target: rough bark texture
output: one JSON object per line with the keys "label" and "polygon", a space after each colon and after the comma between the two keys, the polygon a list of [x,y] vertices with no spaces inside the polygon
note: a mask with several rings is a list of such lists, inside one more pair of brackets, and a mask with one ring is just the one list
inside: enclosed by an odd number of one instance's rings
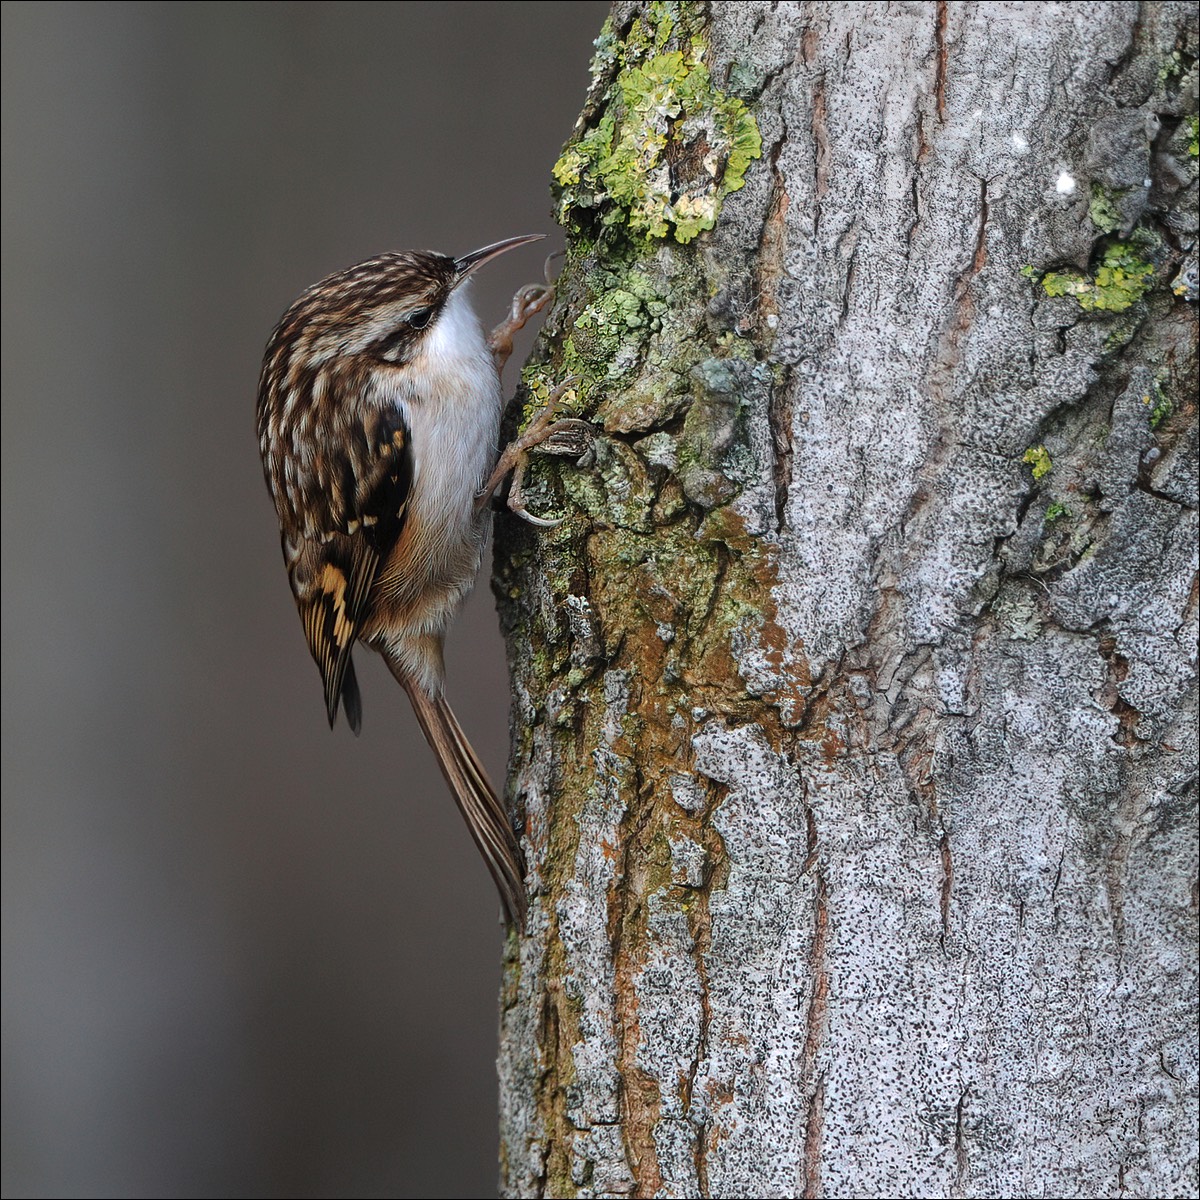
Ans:
{"label": "rough bark texture", "polygon": [[495,572],[515,682],[512,801],[522,823],[533,883],[529,935],[509,943],[501,1047],[503,1191],[509,1196],[1185,1196],[1196,1192],[1196,163],[1196,25],[1190,4],[760,4],[618,5],[598,44],[595,85],[555,176],[571,243],[556,309],[526,383],[535,396],[572,371],[581,376],[573,411],[600,428],[593,458],[579,466],[541,459],[532,472],[531,508],[567,516],[552,532],[502,521]]}

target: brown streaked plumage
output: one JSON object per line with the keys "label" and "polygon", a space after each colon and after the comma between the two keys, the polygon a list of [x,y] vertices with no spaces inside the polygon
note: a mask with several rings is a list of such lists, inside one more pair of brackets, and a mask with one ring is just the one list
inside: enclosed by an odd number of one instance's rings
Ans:
{"label": "brown streaked plumage", "polygon": [[279,517],[284,557],[306,640],[322,675],[328,719],[333,725],[340,704],[354,732],[361,727],[361,701],[351,657],[356,640],[379,652],[410,697],[420,724],[500,892],[509,919],[521,925],[525,909],[522,855],[508,816],[444,697],[443,639],[477,574],[488,520],[480,489],[492,489],[502,402],[498,369],[511,346],[511,334],[549,301],[552,289],[537,287],[519,293],[510,319],[488,340],[470,308],[463,284],[477,265],[532,239],[525,236],[496,244],[459,259],[424,251],[387,253],[330,276],[304,291],[281,318],[266,347],[258,394],[257,428],[266,479]]}

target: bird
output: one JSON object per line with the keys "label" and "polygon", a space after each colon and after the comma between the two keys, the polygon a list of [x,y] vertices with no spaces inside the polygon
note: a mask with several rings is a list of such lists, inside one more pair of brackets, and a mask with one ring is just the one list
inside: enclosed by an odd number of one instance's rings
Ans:
{"label": "bird", "polygon": [[518,483],[529,450],[582,454],[589,427],[576,420],[556,420],[557,404],[574,379],[558,387],[522,437],[497,453],[503,398],[499,373],[512,349],[512,336],[553,299],[551,283],[527,285],[516,293],[508,316],[488,337],[472,306],[468,284],[477,268],[543,235],[523,235],[496,242],[458,258],[432,251],[390,251],[330,275],[304,290],[281,317],[266,345],[257,397],[257,431],[265,478],[278,516],[285,567],[309,649],[321,673],[330,728],[340,708],[355,734],[361,729],[362,705],[351,652],[358,642],[379,653],[402,688],[498,889],[508,922],[523,929],[526,911],[523,855],[508,814],[446,699],[443,649],[446,633],[475,581],[487,535],[492,494],[510,471],[518,475],[508,501],[515,512],[538,525],[556,524],[528,513]]}

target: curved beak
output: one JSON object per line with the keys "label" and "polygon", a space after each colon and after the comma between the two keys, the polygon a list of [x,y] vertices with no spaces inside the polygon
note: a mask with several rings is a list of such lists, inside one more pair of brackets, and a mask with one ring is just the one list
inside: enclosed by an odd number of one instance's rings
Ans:
{"label": "curved beak", "polygon": [[546,235],[524,235],[506,239],[484,247],[455,260],[455,286],[465,280],[475,269],[507,251],[522,245],[544,239]]}

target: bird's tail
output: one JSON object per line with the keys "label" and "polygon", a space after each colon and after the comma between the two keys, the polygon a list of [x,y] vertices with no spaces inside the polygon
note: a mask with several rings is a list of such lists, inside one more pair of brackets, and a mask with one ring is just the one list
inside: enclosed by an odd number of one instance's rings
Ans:
{"label": "bird's tail", "polygon": [[491,785],[483,767],[443,696],[429,697],[420,684],[402,679],[425,737],[431,747],[458,806],[496,884],[509,921],[523,930],[526,908],[523,855],[503,805]]}

